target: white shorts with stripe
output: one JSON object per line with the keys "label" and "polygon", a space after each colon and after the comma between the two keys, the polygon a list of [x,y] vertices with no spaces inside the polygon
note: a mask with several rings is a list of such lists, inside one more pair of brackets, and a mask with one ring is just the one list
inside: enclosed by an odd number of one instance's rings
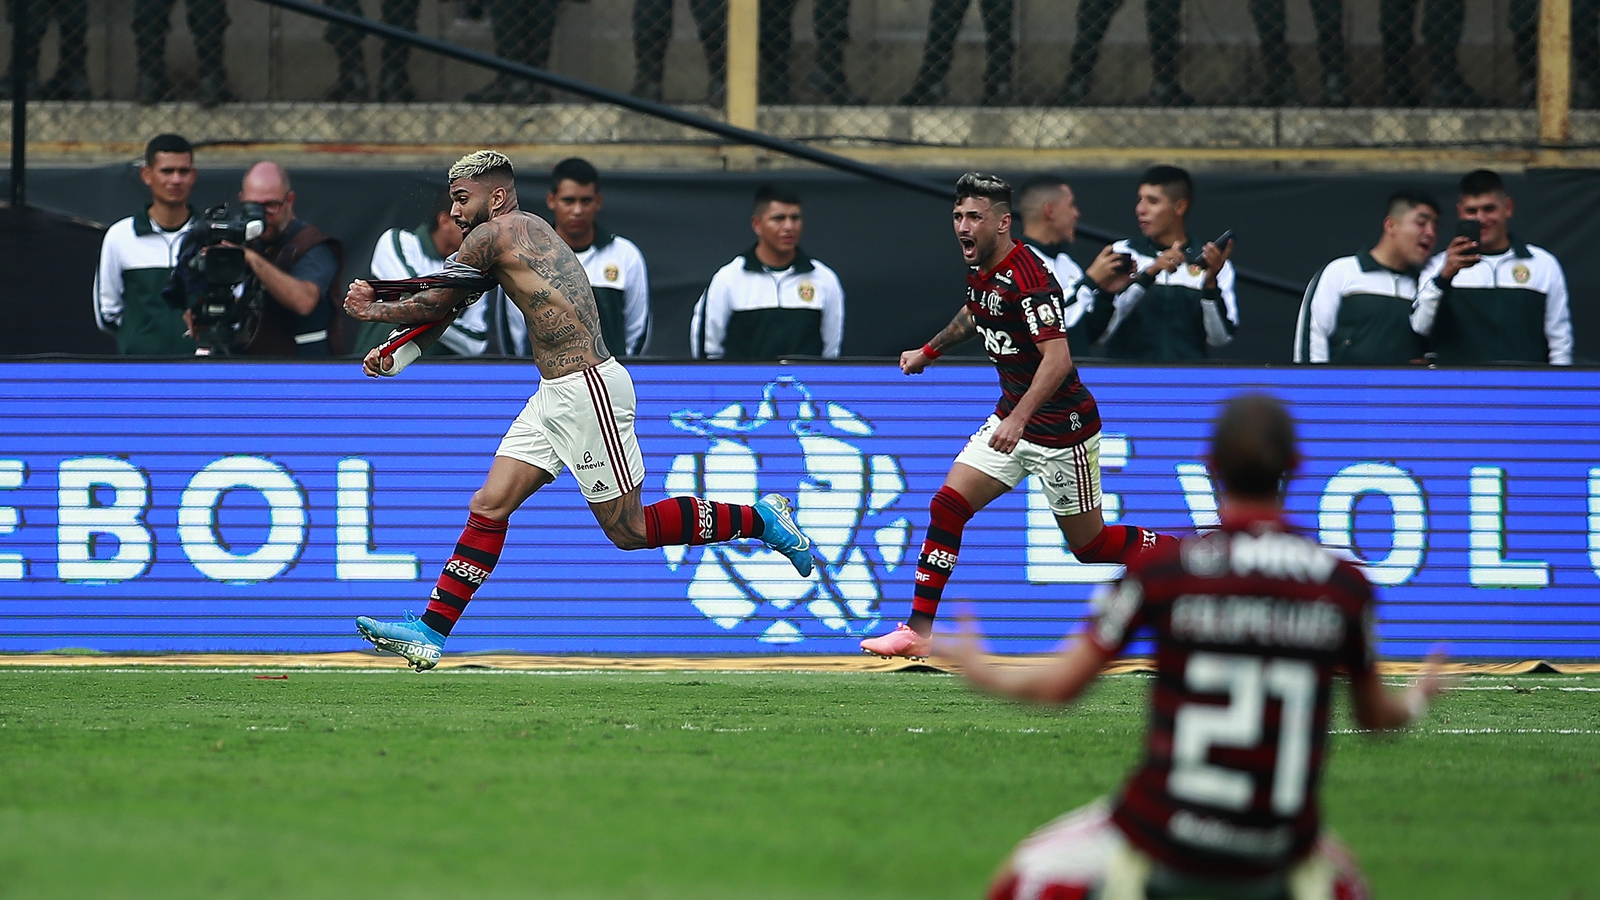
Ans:
{"label": "white shorts with stripe", "polygon": [[543,382],[503,438],[496,453],[538,467],[557,477],[564,466],[571,469],[586,500],[592,503],[616,499],[641,484],[646,470],[634,430],[636,398],[631,378],[624,366],[613,357],[597,366]]}
{"label": "white shorts with stripe", "polygon": [[1370,900],[1370,892],[1355,857],[1330,835],[1323,834],[1309,854],[1279,874],[1234,881],[1193,877],[1161,865],[1131,844],[1112,820],[1110,799],[1102,798],[1041,826],[1018,845],[988,896],[1002,900],[1045,900],[1058,897],[1083,898],[1090,900],[1142,900],[1157,890],[1161,896],[1200,896],[1231,900],[1259,900],[1266,897],[1304,900]]}
{"label": "white shorts with stripe", "polygon": [[990,436],[1003,420],[992,414],[985,423],[970,439],[955,461],[975,469],[1013,488],[1031,474],[1039,476],[1053,513],[1064,517],[1099,508],[1102,502],[1101,473],[1099,463],[1099,432],[1080,443],[1066,448],[1046,447],[1021,439],[1010,454],[1001,453],[989,446]]}

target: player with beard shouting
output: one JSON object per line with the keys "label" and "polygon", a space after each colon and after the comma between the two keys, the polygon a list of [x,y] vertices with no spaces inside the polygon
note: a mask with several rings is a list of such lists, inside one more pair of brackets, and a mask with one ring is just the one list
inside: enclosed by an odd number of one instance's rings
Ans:
{"label": "player with beard shouting", "polygon": [[957,181],[953,225],[969,271],[966,303],[950,324],[921,348],[902,353],[899,366],[906,375],[917,375],[947,350],[978,335],[999,372],[1002,394],[995,411],[958,456],[931,505],[931,521],[918,563],[911,616],[893,632],[860,642],[863,650],[885,657],[925,657],[930,654],[932,629],[942,592],[956,565],[963,529],[974,514],[1033,474],[1039,475],[1052,510],[1072,552],[1083,563],[1128,563],[1143,550],[1176,540],[1138,527],[1104,524],[1099,461],[1100,420],[1095,400],[1079,379],[1066,339],[1062,289],[1037,256],[1011,236],[1012,187],[998,176],[969,172]]}

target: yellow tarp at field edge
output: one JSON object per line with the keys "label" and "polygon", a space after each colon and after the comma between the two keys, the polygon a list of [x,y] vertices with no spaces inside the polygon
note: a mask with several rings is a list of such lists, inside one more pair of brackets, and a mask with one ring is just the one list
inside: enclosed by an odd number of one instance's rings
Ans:
{"label": "yellow tarp at field edge", "polygon": [[[438,665],[437,671],[628,671],[853,672],[954,671],[938,661],[887,660],[867,655],[759,655],[653,657],[637,656],[578,656],[486,653],[449,655]],[[369,670],[405,669],[404,661],[393,655],[356,651],[335,653],[275,654],[216,653],[135,654],[67,653],[0,654],[0,668],[155,668]],[[1451,662],[1446,670],[1458,675],[1516,675],[1533,673],[1600,674],[1600,663],[1572,663],[1529,660],[1509,663]],[[1116,661],[1106,668],[1107,675],[1154,671],[1152,659],[1129,658]],[[1384,675],[1414,675],[1422,664],[1415,662],[1385,662],[1380,667]],[[1001,657],[1002,662],[1018,665],[1039,665],[1052,658],[1046,654]]]}

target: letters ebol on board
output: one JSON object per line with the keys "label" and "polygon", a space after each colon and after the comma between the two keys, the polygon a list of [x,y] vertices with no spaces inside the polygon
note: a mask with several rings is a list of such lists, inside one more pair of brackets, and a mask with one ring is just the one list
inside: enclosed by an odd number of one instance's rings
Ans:
{"label": "letters ebol on board", "polygon": [[[506,415],[537,386],[531,372],[504,366],[420,366],[382,391],[339,366],[221,365],[204,401],[174,394],[169,386],[191,376],[169,363],[0,363],[0,409],[10,432],[0,452],[0,582],[23,582],[32,601],[0,638],[0,651],[81,645],[103,649],[348,649],[348,616],[414,593],[419,604],[457,532],[460,501],[478,486]],[[1600,376],[1589,372],[1159,369],[1100,368],[1091,381],[1107,424],[1100,446],[1106,520],[1129,518],[1166,532],[1196,531],[1216,524],[1216,501],[1201,457],[1211,415],[1240,379],[1282,395],[1295,411],[1309,459],[1289,490],[1289,520],[1362,563],[1383,596],[1379,632],[1386,654],[1413,657],[1446,640],[1462,655],[1571,658],[1600,655],[1600,451]],[[565,652],[843,651],[902,616],[913,586],[916,536],[951,455],[994,409],[993,369],[954,363],[906,380],[890,365],[632,365],[648,471],[645,494],[787,492],[819,549],[818,575],[806,582],[761,555],[759,546],[622,553],[603,540],[572,478],[563,472],[536,511],[513,520],[507,562],[483,585],[479,612],[451,646]],[[1086,616],[1091,595],[1117,570],[1081,564],[1066,550],[1039,484],[996,501],[992,523],[965,543],[953,588],[1007,625],[998,639],[1004,650],[1045,651]],[[239,622],[259,623],[271,633],[239,633]],[[1518,414],[1537,402],[1539,418]]]}

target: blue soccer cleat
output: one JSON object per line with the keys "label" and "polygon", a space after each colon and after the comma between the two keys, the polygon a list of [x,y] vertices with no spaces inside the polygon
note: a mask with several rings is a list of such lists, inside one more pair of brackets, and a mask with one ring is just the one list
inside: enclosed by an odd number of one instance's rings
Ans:
{"label": "blue soccer cleat", "polygon": [[446,638],[428,626],[408,611],[405,620],[400,622],[383,622],[364,616],[356,618],[356,626],[361,635],[380,650],[394,653],[406,659],[409,666],[419,672],[433,668],[439,662]]}
{"label": "blue soccer cleat", "polygon": [[792,517],[790,503],[783,495],[773,493],[763,496],[754,506],[764,523],[764,530],[761,540],[770,548],[782,554],[788,558],[802,577],[809,577],[813,570],[813,560],[810,553],[811,541],[799,528]]}

